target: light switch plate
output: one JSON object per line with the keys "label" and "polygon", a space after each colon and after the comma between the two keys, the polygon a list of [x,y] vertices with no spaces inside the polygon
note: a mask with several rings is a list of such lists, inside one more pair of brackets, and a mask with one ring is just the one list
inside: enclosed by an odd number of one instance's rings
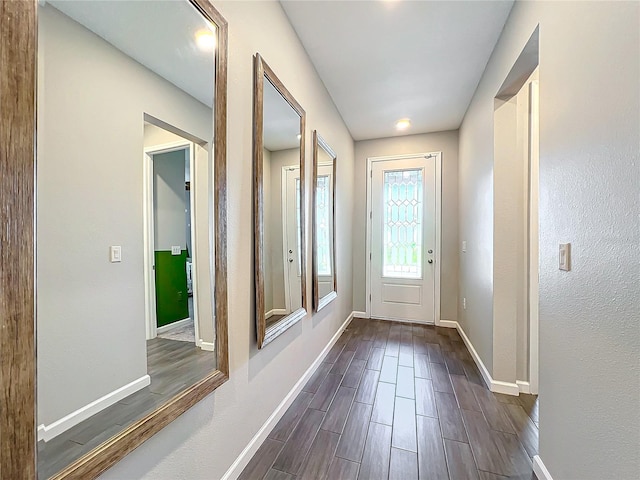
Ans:
{"label": "light switch plate", "polygon": [[110,262],[113,263],[117,263],[121,262],[122,259],[121,254],[121,246],[110,246]]}
{"label": "light switch plate", "polygon": [[464,254],[467,250],[467,243],[466,241],[462,241],[462,251]]}
{"label": "light switch plate", "polygon": [[570,271],[571,267],[571,243],[565,243],[563,244],[559,244],[559,269],[563,271]]}
{"label": "light switch plate", "polygon": [[172,246],[171,249],[171,254],[174,255],[180,255],[181,253],[181,246]]}

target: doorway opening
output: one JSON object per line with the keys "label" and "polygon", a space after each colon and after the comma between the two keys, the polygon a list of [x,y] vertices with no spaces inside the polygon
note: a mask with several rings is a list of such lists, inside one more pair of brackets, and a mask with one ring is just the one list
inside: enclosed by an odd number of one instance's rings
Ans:
{"label": "doorway opening", "polygon": [[367,317],[438,325],[440,321],[441,193],[441,152],[397,156],[368,158],[367,184],[367,250],[369,258],[366,275]]}

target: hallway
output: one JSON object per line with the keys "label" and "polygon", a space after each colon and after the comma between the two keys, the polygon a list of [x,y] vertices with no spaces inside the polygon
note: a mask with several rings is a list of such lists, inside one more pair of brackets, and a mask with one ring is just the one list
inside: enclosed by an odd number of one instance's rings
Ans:
{"label": "hallway", "polygon": [[311,479],[352,480],[394,479],[403,480],[467,479],[496,480],[510,478],[529,480],[536,478],[532,471],[531,458],[538,453],[537,397],[529,395],[515,397],[492,393],[486,387],[474,362],[456,329],[355,318],[351,323],[282,418],[243,471],[240,480],[278,480]]}

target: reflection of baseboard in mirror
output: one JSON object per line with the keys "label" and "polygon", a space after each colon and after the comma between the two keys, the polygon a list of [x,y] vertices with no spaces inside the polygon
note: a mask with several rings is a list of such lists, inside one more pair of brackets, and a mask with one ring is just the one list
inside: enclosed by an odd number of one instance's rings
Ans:
{"label": "reflection of baseboard in mirror", "polygon": [[312,230],[313,248],[312,255],[313,263],[312,278],[314,307],[315,311],[319,311],[337,297],[336,254],[336,217],[335,192],[337,164],[337,156],[324,139],[314,129],[313,136],[313,209]]}
{"label": "reflection of baseboard in mirror", "polygon": [[254,125],[254,207],[256,291],[256,325],[258,347],[262,348],[306,315],[305,201],[304,147],[305,143],[305,114],[303,110],[260,56],[255,56]]}
{"label": "reflection of baseboard in mirror", "polygon": [[[37,464],[37,473],[13,472],[0,462],[2,478],[95,478],[228,379],[226,268],[226,90],[227,24],[207,0],[164,1],[151,10],[136,2],[73,2],[49,0],[37,4],[37,51],[21,52],[25,62],[37,58],[37,153],[38,167],[34,177],[14,179],[36,185],[36,298],[32,298],[37,314],[37,378],[32,379],[29,396],[37,395],[37,413],[7,405],[7,413],[23,412],[37,428],[37,456],[19,459],[22,465]],[[12,440],[13,449],[26,457],[34,449]],[[15,2],[25,11],[35,2]],[[35,31],[36,24],[20,27]]]}

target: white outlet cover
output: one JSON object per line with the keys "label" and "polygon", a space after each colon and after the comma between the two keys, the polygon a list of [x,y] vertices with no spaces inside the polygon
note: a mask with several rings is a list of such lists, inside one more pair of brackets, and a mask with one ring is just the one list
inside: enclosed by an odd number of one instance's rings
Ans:
{"label": "white outlet cover", "polygon": [[180,255],[181,253],[181,246],[173,246],[172,245],[171,250],[172,255]]}
{"label": "white outlet cover", "polygon": [[110,246],[110,262],[113,263],[118,263],[122,261],[121,250],[121,246]]}
{"label": "white outlet cover", "polygon": [[466,252],[467,248],[467,243],[466,241],[462,241],[462,251],[463,253]]}
{"label": "white outlet cover", "polygon": [[563,244],[559,244],[559,269],[563,271],[570,271],[571,265],[571,243],[565,243]]}

